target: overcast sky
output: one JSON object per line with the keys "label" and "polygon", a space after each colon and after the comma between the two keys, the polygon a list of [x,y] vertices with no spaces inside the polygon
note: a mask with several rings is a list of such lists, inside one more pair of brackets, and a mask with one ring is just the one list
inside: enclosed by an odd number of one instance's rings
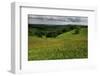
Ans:
{"label": "overcast sky", "polygon": [[28,14],[28,24],[45,24],[58,25],[71,24],[75,24],[84,25],[88,25],[88,17],[72,16],[54,16],[50,15],[52,16],[48,15],[34,15],[30,14],[29,16]]}

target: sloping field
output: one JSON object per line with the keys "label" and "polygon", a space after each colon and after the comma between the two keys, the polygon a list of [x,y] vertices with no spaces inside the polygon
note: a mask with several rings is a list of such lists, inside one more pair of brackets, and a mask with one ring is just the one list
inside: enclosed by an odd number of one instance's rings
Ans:
{"label": "sloping field", "polygon": [[67,32],[64,33],[59,35],[55,38],[47,38],[45,37],[41,38],[34,36],[29,36],[28,41],[28,60],[47,60],[62,59],[71,59],[82,58],[86,58],[88,57],[87,42],[88,42],[87,39],[87,28],[82,28],[81,30],[80,28],[80,33],[78,34],[74,34],[74,31],[76,30],[74,30]]}

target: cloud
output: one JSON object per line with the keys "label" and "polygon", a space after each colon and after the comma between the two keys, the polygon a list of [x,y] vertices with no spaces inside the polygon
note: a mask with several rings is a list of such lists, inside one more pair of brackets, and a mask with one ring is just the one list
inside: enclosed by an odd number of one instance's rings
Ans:
{"label": "cloud", "polygon": [[28,14],[28,24],[53,24],[58,25],[71,24],[76,24],[87,25],[88,23],[88,17],[72,16],[56,16],[50,15],[52,16],[48,15],[34,15],[30,14],[29,16]]}

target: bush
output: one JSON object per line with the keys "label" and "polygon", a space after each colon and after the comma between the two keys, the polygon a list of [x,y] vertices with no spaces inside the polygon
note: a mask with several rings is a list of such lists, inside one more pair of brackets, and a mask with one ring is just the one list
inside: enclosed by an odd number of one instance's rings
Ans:
{"label": "bush", "polygon": [[75,31],[74,29],[74,34],[79,34],[80,30],[80,27],[78,26],[77,25]]}
{"label": "bush", "polygon": [[57,32],[48,32],[46,35],[46,37],[56,37],[57,36]]}
{"label": "bush", "polygon": [[35,35],[39,37],[42,37],[43,33],[41,32],[35,32]]}

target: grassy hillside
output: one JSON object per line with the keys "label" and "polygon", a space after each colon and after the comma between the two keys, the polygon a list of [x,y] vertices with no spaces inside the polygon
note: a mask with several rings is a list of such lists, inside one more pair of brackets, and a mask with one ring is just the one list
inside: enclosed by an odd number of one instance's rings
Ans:
{"label": "grassy hillside", "polygon": [[73,39],[73,38],[77,39],[81,39],[85,38],[83,39],[87,38],[87,33],[88,35],[87,30],[87,28],[81,28],[79,32],[81,33],[77,34],[74,34],[75,30],[75,29],[71,31],[67,32],[64,33],[59,35],[59,36],[56,37],[58,38],[60,38],[63,39],[61,38],[66,39]]}
{"label": "grassy hillside", "polygon": [[[85,27],[80,27],[80,31],[79,29],[78,33],[74,33],[76,32],[76,29],[73,29],[69,31],[64,32],[60,34],[55,37],[45,37],[45,35],[41,37],[39,37],[35,35],[29,35],[28,40],[28,58],[29,62],[31,60],[47,60],[62,59],[71,59],[75,58],[73,59],[80,58],[86,58],[88,57],[87,42],[88,42],[87,37],[87,27],[83,28]],[[34,31],[38,30],[35,28],[36,29],[32,31]]]}

